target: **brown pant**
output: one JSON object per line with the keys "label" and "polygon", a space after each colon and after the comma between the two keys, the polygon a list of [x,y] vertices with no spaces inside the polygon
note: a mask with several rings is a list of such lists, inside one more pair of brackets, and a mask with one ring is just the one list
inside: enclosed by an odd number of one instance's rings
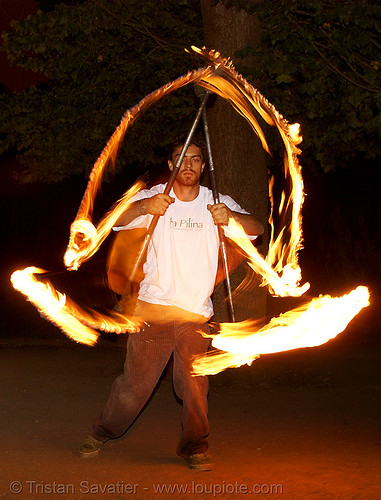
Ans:
{"label": "brown pant", "polygon": [[173,353],[173,383],[176,394],[183,401],[182,422],[182,434],[177,449],[177,454],[184,457],[196,453],[204,453],[208,447],[207,437],[209,430],[207,411],[208,380],[206,376],[191,376],[191,363],[194,355],[205,353],[208,348],[210,340],[202,336],[198,331],[209,332],[207,323],[198,323],[173,321],[165,323],[155,323],[145,326],[143,330],[129,335],[124,373],[115,380],[110,396],[102,413],[94,425],[92,435],[97,439],[101,441],[119,437],[128,429],[144,406],[151,395],[172,353]]}

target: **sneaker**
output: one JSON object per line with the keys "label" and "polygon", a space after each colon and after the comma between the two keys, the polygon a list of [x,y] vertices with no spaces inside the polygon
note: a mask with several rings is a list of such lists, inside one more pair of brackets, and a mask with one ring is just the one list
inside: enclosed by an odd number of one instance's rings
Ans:
{"label": "sneaker", "polygon": [[101,441],[99,441],[92,436],[91,435],[86,438],[86,439],[82,446],[80,447],[79,452],[82,457],[89,458],[98,455],[104,443]]}
{"label": "sneaker", "polygon": [[211,459],[208,455],[204,453],[199,453],[201,454],[195,454],[188,456],[190,457],[185,457],[185,460],[191,469],[193,469],[201,471],[208,471],[213,470],[214,466],[214,465],[211,460]]}

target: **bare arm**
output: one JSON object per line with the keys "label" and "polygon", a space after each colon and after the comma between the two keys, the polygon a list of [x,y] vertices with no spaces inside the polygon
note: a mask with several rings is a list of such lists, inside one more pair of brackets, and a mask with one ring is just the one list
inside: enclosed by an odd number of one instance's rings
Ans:
{"label": "bare arm", "polygon": [[149,214],[152,215],[164,215],[169,205],[174,202],[174,198],[171,197],[160,192],[159,194],[133,202],[130,206],[119,218],[116,223],[116,226],[124,226],[128,224],[140,216]]}
{"label": "bare arm", "polygon": [[229,218],[233,218],[240,224],[241,224],[246,233],[251,236],[256,236],[261,235],[264,231],[264,227],[255,217],[250,214],[244,214],[230,210],[224,203],[221,203],[213,205],[208,205],[207,208],[211,213],[213,220],[216,225],[220,224],[227,225],[229,221]]}

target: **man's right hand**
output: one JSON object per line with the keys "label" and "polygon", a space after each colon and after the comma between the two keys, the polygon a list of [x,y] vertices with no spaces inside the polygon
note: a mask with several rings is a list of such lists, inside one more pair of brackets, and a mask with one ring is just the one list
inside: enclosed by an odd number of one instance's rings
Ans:
{"label": "man's right hand", "polygon": [[161,193],[156,195],[149,198],[143,198],[140,202],[140,211],[147,214],[154,215],[160,215],[160,216],[164,215],[169,206],[176,200],[168,195]]}

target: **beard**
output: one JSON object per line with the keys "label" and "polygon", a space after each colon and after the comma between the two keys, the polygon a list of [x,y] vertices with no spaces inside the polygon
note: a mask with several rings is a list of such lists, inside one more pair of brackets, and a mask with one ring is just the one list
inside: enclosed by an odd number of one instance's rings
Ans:
{"label": "beard", "polygon": [[181,172],[177,175],[176,180],[180,185],[187,186],[194,186],[199,184],[199,182],[201,175],[192,170],[187,170],[183,172]]}

